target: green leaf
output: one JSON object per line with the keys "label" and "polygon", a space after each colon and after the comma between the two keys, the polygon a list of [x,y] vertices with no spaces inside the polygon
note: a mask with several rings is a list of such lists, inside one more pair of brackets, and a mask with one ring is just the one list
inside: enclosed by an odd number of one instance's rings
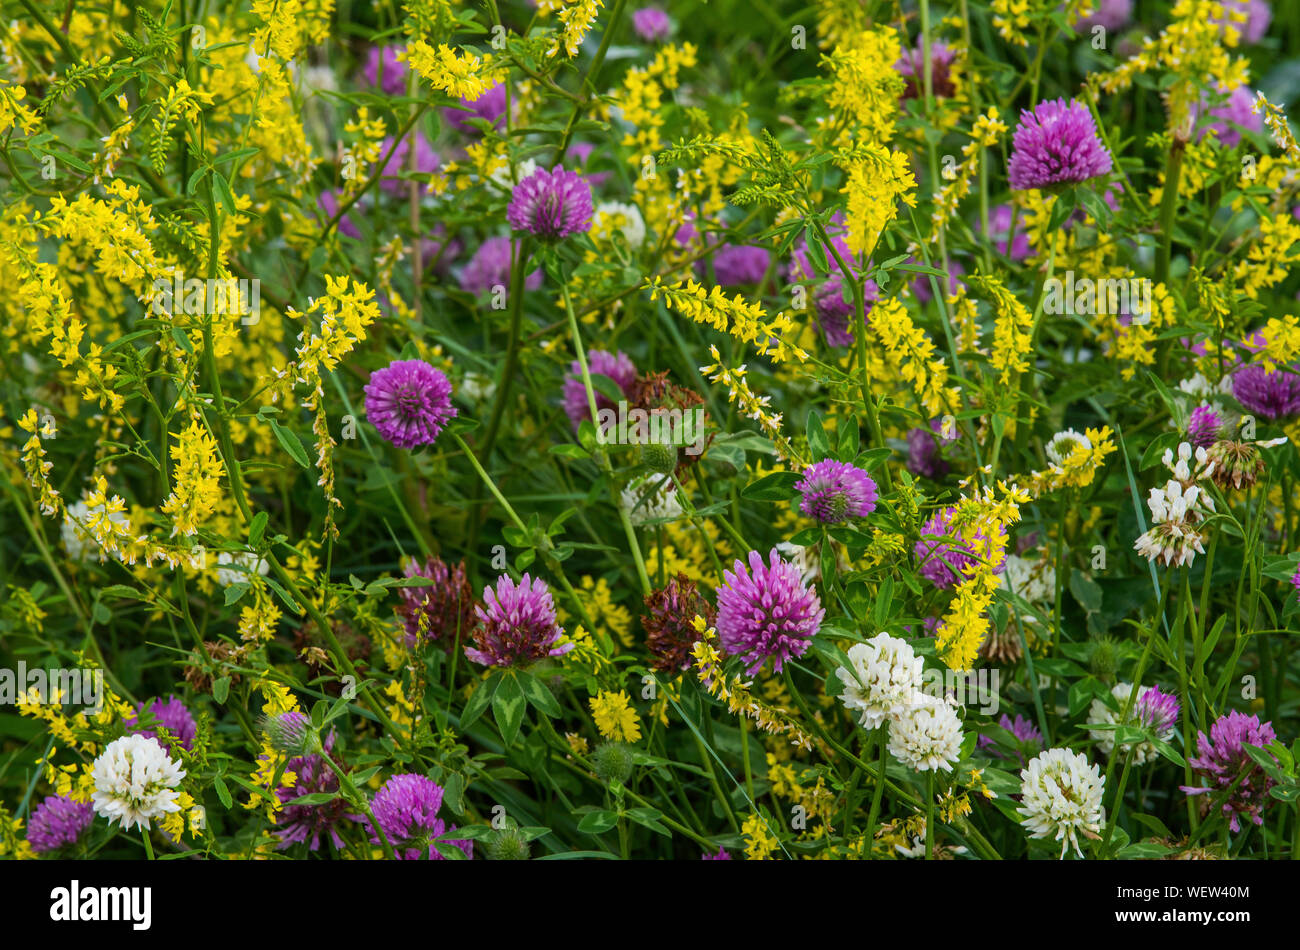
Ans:
{"label": "green leaf", "polygon": [[492,700],[493,715],[505,745],[510,746],[514,744],[522,724],[527,705],[524,693],[518,679],[512,670],[503,674]]}
{"label": "green leaf", "polygon": [[227,675],[214,680],[212,684],[212,695],[215,701],[219,704],[224,704],[228,696],[231,681],[231,677]]}
{"label": "green leaf", "polygon": [[222,775],[215,774],[213,781],[218,797],[224,807],[228,810],[232,808],[233,802],[232,797]]}
{"label": "green leaf", "polygon": [[461,715],[459,725],[460,730],[463,734],[483,713],[491,703],[501,677],[500,672],[493,672],[488,678],[479,684],[467,702]]}
{"label": "green leaf", "polygon": [[809,446],[814,462],[820,461],[828,457],[831,453],[828,437],[825,432],[820,414],[815,409],[809,411],[807,426],[807,434]]}
{"label": "green leaf", "polygon": [[741,492],[742,497],[750,500],[767,501],[783,501],[791,499],[797,494],[794,487],[802,477],[799,473],[791,472],[774,472],[747,485]]}
{"label": "green leaf", "polygon": [[259,511],[254,517],[250,524],[249,533],[249,545],[255,549],[260,545],[270,516],[264,511]]}
{"label": "green leaf", "polygon": [[851,462],[858,454],[860,447],[860,436],[857,418],[853,415],[849,415],[846,419],[841,421],[838,430],[838,440],[837,455],[840,461]]}
{"label": "green leaf", "polygon": [[597,835],[608,831],[617,824],[618,817],[614,812],[606,810],[596,810],[585,815],[578,824],[578,830],[582,832]]}
{"label": "green leaf", "polygon": [[303,468],[310,470],[310,462],[302,443],[296,433],[282,425],[274,419],[268,419],[275,435],[282,448]]}
{"label": "green leaf", "polygon": [[558,703],[548,687],[537,677],[525,672],[519,674],[519,681],[524,695],[528,702],[545,715],[552,718],[558,718],[562,715],[562,711]]}

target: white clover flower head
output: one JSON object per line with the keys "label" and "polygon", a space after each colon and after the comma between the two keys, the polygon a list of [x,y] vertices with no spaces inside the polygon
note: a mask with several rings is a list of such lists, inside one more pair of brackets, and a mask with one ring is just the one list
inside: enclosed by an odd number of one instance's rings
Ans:
{"label": "white clover flower head", "polygon": [[639,210],[634,204],[609,201],[597,204],[593,221],[594,226],[608,229],[611,233],[615,231],[621,232],[631,249],[636,251],[643,245],[646,234],[646,226]]}
{"label": "white clover flower head", "polygon": [[960,757],[963,734],[960,720],[953,705],[948,702],[917,690],[903,709],[902,714],[892,720],[889,735],[889,751],[900,762],[918,771],[952,771],[953,765]]}
{"label": "white clover flower head", "polygon": [[93,763],[92,772],[95,788],[91,798],[95,812],[127,830],[137,827],[149,829],[151,820],[180,810],[178,786],[186,773],[155,738],[134,734],[115,739]]}
{"label": "white clover flower head", "polygon": [[1062,842],[1061,858],[1071,844],[1082,858],[1078,834],[1096,836],[1104,819],[1102,800],[1105,783],[1098,766],[1089,764],[1085,755],[1063,748],[1052,748],[1034,757],[1021,772],[1021,806],[1016,810],[1026,819],[1023,823],[1033,839],[1051,837]]}
{"label": "white clover flower head", "polygon": [[[1054,599],[1055,585],[1055,569],[1050,560],[1041,558],[1031,560],[1014,554],[1006,556],[1005,570],[998,578],[1001,587],[1014,593],[1030,603],[1045,603]],[[1027,615],[1024,619],[1032,621],[1032,615]]]}
{"label": "white clover flower head", "polygon": [[675,519],[683,515],[683,509],[671,483],[664,480],[664,484],[660,485],[658,477],[641,476],[631,481],[620,493],[620,506],[627,512],[631,523],[638,526],[657,519]]}
{"label": "white clover flower head", "polygon": [[251,552],[221,552],[217,557],[218,568],[216,574],[216,582],[224,587],[241,582],[246,582],[252,574],[266,576],[269,572],[269,563],[263,558],[258,557]]}
{"label": "white clover flower head", "polygon": [[1092,449],[1092,444],[1086,436],[1071,428],[1068,428],[1055,434],[1046,447],[1046,454],[1049,461],[1055,465],[1062,465],[1078,446],[1082,446],[1087,449]]}
{"label": "white clover flower head", "polygon": [[841,667],[835,672],[845,687],[839,699],[847,709],[860,714],[859,723],[869,731],[901,715],[923,685],[923,659],[917,656],[906,641],[882,632],[863,643],[854,644],[846,653],[852,668]]}

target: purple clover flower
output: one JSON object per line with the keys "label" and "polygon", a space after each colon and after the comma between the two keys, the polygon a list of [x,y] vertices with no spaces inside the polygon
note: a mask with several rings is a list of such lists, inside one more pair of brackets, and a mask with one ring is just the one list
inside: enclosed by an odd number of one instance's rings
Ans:
{"label": "purple clover flower", "polygon": [[1198,139],[1202,139],[1212,130],[1216,132],[1218,140],[1227,148],[1235,147],[1243,138],[1239,127],[1258,133],[1263,131],[1264,124],[1262,116],[1254,111],[1255,98],[1250,89],[1242,84],[1227,95],[1226,103],[1210,107],[1208,97],[1204,97],[1199,107],[1194,110],[1196,125],[1199,130]]}
{"label": "purple clover flower", "polygon": [[92,802],[80,802],[63,795],[52,795],[45,798],[30,814],[26,836],[33,850],[39,853],[48,853],[74,845],[93,823],[94,811]]}
{"label": "purple clover flower", "polygon": [[1163,692],[1159,686],[1151,686],[1140,691],[1135,708],[1135,715],[1138,722],[1147,727],[1158,737],[1163,740],[1169,738],[1177,722],[1181,707],[1180,702],[1173,695]]}
{"label": "purple clover flower", "polygon": [[[935,98],[949,98],[956,94],[956,87],[951,76],[952,65],[955,59],[955,52],[944,43],[932,43],[930,51],[931,61],[931,92]],[[920,36],[915,46],[904,53],[893,67],[905,80],[903,99],[924,98],[924,52]]]}
{"label": "purple clover flower", "polygon": [[372,374],[364,390],[367,417],[383,438],[398,447],[410,449],[433,443],[449,421],[457,415],[457,410],[451,403],[452,387],[445,374],[424,360],[397,360]]}
{"label": "purple clover flower", "polygon": [[[1042,734],[1032,721],[1017,713],[1013,721],[1005,712],[999,719],[998,725],[1013,735],[1018,742],[1031,748],[1035,752],[1041,750],[1043,739]],[[977,742],[978,748],[995,758],[1004,758],[992,736],[980,735]],[[1018,750],[1017,754],[1023,766],[1025,760],[1024,753]]]}
{"label": "purple clover flower", "polygon": [[[855,312],[851,297],[851,289],[846,283],[844,274],[833,254],[826,254],[830,274],[819,274],[805,239],[801,237],[793,250],[786,276],[791,283],[814,283],[813,300],[818,323],[828,345],[836,347],[851,346],[855,340],[854,331],[848,328]],[[836,213],[826,228],[838,255],[847,262],[853,261],[853,255],[843,236],[846,232],[842,214]],[[874,281],[865,278],[862,283],[864,299],[864,316],[869,317],[873,303],[879,299],[879,290]]]}
{"label": "purple clover flower", "polygon": [[477,134],[480,130],[469,123],[475,119],[483,119],[497,129],[504,127],[507,98],[507,90],[503,83],[499,82],[486,89],[476,100],[461,97],[458,107],[445,107],[442,111],[447,122],[463,134]]}
{"label": "purple clover flower", "polygon": [[415,167],[410,167],[411,136],[395,141],[391,135],[383,140],[380,154],[387,158],[379,185],[385,192],[400,198],[408,194],[412,180],[400,178],[403,173],[411,172],[428,175],[436,171],[440,164],[439,157],[425,137],[418,132],[414,134],[415,142]]}
{"label": "purple clover flower", "polygon": [[1202,404],[1192,410],[1188,425],[1188,437],[1194,446],[1208,448],[1214,444],[1219,438],[1219,434],[1223,427],[1223,420],[1218,411],[1208,404]]}
{"label": "purple clover flower", "polygon": [[562,655],[574,648],[572,643],[556,646],[563,632],[558,623],[551,593],[544,582],[525,573],[518,583],[507,575],[499,576],[495,589],[487,586],[483,593],[483,605],[474,607],[478,625],[474,633],[474,647],[465,647],[465,654],[471,660],[482,665],[499,667],[522,666],[545,657]]}
{"label": "purple clover flower", "polygon": [[[592,350],[587,353],[589,374],[602,375],[611,379],[625,395],[637,377],[637,369],[628,356],[620,351],[615,355],[603,350]],[[592,418],[579,362],[575,360],[570,364],[570,371],[565,377],[563,387],[563,406],[575,432],[583,421]],[[598,412],[602,409],[614,408],[610,399],[598,390],[594,392]]]}
{"label": "purple clover flower", "polygon": [[635,11],[632,17],[633,27],[638,36],[645,42],[659,42],[667,39],[671,32],[671,23],[666,13],[657,6],[648,6]]}
{"label": "purple clover flower", "polygon": [[[318,805],[296,805],[287,803],[309,794],[333,794],[338,792],[339,782],[336,774],[325,762],[323,756],[328,755],[337,763],[332,753],[336,735],[332,731],[323,741],[324,752],[291,758],[286,764],[285,771],[295,774],[294,785],[277,789],[276,794],[283,806],[275,813],[275,821],[280,839],[277,849],[283,850],[296,843],[305,843],[310,851],[318,851],[323,836],[327,837],[336,849],[343,850],[345,844],[337,829],[341,822],[355,820],[354,816],[347,814],[347,800],[340,797]],[[284,713],[284,717],[299,716],[306,720],[306,715],[299,712]]]}
{"label": "purple clover flower", "polygon": [[[196,724],[192,715],[182,702],[171,694],[166,702],[157,697],[149,705],[149,711],[162,727],[175,736],[186,751],[191,750],[196,733]],[[124,717],[124,723],[131,732],[156,739],[170,751],[173,751],[171,741],[161,736],[153,729],[139,729],[135,728],[139,718],[135,715]],[[138,712],[145,711],[145,703],[140,703],[137,707]]]}
{"label": "purple clover flower", "polygon": [[754,674],[770,656],[775,658],[774,671],[779,673],[787,659],[804,655],[825,614],[816,592],[804,582],[800,568],[783,560],[774,547],[769,554],[769,563],[765,564],[759,552],[751,551],[748,556],[749,570],[737,559],[733,570],[724,572],[723,585],[717,592],[718,607],[717,628],[722,646],[728,653],[741,656],[745,660],[747,674]]}
{"label": "purple clover flower", "polygon": [[1023,216],[1018,217],[1016,230],[1008,249],[1008,237],[1011,236],[1012,208],[1010,204],[1001,204],[990,209],[989,228],[1000,253],[1010,258],[1014,263],[1023,260],[1033,253],[1029,242]]}
{"label": "purple clover flower", "polygon": [[1222,806],[1223,815],[1230,816],[1229,827],[1232,832],[1241,831],[1240,816],[1245,815],[1256,825],[1263,825],[1262,809],[1269,803],[1268,790],[1274,783],[1259,765],[1250,758],[1243,747],[1243,742],[1260,747],[1266,746],[1277,738],[1270,722],[1261,723],[1257,716],[1233,711],[1215,721],[1211,726],[1209,739],[1204,732],[1198,732],[1198,756],[1188,760],[1194,770],[1200,774],[1205,784],[1199,787],[1181,786],[1182,790],[1190,796],[1221,793],[1237,785]]}
{"label": "purple clover flower", "polygon": [[1132,19],[1134,0],[1100,0],[1094,13],[1080,19],[1075,26],[1075,30],[1080,33],[1086,32],[1095,26],[1101,26],[1110,31],[1117,30],[1124,26]]}
{"label": "purple clover flower", "polygon": [[[329,189],[321,192],[318,198],[318,206],[324,216],[322,224],[333,218],[340,208],[339,193],[337,189]],[[355,239],[361,239],[361,233],[348,215],[344,215],[337,224],[337,230],[341,233]]]}
{"label": "purple clover flower", "polygon": [[400,602],[395,611],[403,625],[407,646],[414,646],[419,642],[432,642],[449,647],[459,638],[462,643],[470,637],[474,625],[473,596],[463,561],[450,568],[441,558],[430,557],[422,564],[413,558],[407,562],[404,572],[406,578],[421,577],[434,581],[433,585],[400,588]]}
{"label": "purple clover flower", "polygon": [[[382,46],[375,45],[368,49],[363,71],[364,77],[370,86],[379,88],[386,96],[403,96],[407,90],[408,67],[397,58],[403,50],[395,46]],[[380,74],[380,66],[382,56],[382,84]]]}
{"label": "purple clover flower", "polygon": [[771,252],[762,247],[725,245],[717,251],[713,258],[714,274],[718,285],[725,287],[756,285],[762,281],[767,272],[771,258]]}
{"label": "purple clover flower", "polygon": [[[459,275],[459,283],[462,289],[477,296],[491,292],[494,287],[509,287],[512,259],[512,242],[508,237],[496,236],[485,240]],[[530,291],[538,289],[542,285],[543,271],[539,268],[525,277],[525,289]]]}
{"label": "purple clover flower", "polygon": [[941,458],[939,442],[933,431],[919,428],[910,429],[907,435],[909,453],[907,467],[913,474],[932,479],[939,479],[949,471],[948,463]]}
{"label": "purple clover flower", "polygon": [[[376,821],[399,860],[445,859],[432,841],[448,831],[454,831],[456,826],[449,826],[437,816],[443,798],[443,789],[426,777],[418,774],[403,773],[393,775],[375,794],[371,802],[371,809]],[[456,846],[470,859],[473,855],[472,842],[468,840],[450,840],[442,843]],[[372,843],[379,844],[379,838],[372,827]]]}
{"label": "purple clover flower", "polygon": [[1300,374],[1280,367],[1269,373],[1262,365],[1250,364],[1238,370],[1232,377],[1233,394],[1239,403],[1248,411],[1271,421],[1282,419],[1300,414]]}
{"label": "purple clover flower", "polygon": [[[964,579],[966,569],[977,563],[975,549],[984,545],[967,547],[957,540],[944,540],[945,536],[952,533],[952,522],[957,508],[948,507],[932,516],[923,527],[921,538],[914,547],[914,554],[921,562],[919,569],[920,573],[941,589],[952,587]],[[988,540],[982,531],[976,531],[974,538]],[[995,573],[1001,573],[1005,568],[1005,562],[996,568]],[[1000,536],[1005,536],[1005,531],[999,524],[997,531]]]}
{"label": "purple clover flower", "polygon": [[[1224,9],[1224,16],[1216,21],[1225,26],[1232,25],[1240,34],[1240,42],[1250,46],[1259,43],[1266,33],[1271,22],[1272,12],[1270,4],[1263,0],[1220,0]],[[1243,24],[1230,19],[1228,15],[1233,9],[1246,12],[1246,19]]]}
{"label": "purple clover flower", "polygon": [[874,510],[877,497],[877,486],[867,472],[852,465],[831,459],[825,459],[808,467],[795,487],[803,495],[798,508],[804,515],[824,524],[837,524],[852,518],[863,517]]}
{"label": "purple clover flower", "polygon": [[554,242],[562,240],[589,227],[593,213],[591,190],[585,179],[579,174],[560,168],[550,171],[540,168],[514,186],[507,212],[507,220],[515,230],[525,232],[545,242]]}
{"label": "purple clover flower", "polygon": [[1112,167],[1111,157],[1100,141],[1092,116],[1082,103],[1059,99],[1041,101],[1033,111],[1023,110],[1013,138],[1014,151],[1009,162],[1008,177],[1012,190],[1047,189],[1079,183],[1109,173]]}
{"label": "purple clover flower", "polygon": [[702,860],[713,860],[717,861],[728,860],[732,860],[730,855],[723,846],[719,846],[717,853],[712,852],[702,855]]}

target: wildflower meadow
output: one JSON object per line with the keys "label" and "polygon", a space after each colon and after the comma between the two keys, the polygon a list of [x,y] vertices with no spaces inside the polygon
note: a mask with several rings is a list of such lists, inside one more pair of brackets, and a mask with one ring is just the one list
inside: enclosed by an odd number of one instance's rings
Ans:
{"label": "wildflower meadow", "polygon": [[0,858],[151,860],[1015,860],[1300,859],[1300,163],[1288,109],[1300,101],[1300,3],[1256,0],[300,0],[0,0]]}

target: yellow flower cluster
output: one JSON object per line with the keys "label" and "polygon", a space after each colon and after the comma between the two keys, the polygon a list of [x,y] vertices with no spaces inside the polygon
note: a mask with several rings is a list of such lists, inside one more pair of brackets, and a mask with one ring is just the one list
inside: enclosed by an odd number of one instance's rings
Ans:
{"label": "yellow flower cluster", "polygon": [[995,318],[990,360],[994,369],[999,371],[998,383],[1002,387],[1008,387],[1015,376],[1029,369],[1028,356],[1032,347],[1033,316],[1014,296],[996,276],[978,274],[971,278],[972,285],[988,296],[992,302]]}
{"label": "yellow flower cluster", "polygon": [[1029,501],[1029,495],[1016,487],[998,483],[999,498],[989,486],[957,502],[951,521],[951,533],[975,558],[964,569],[964,579],[955,587],[954,597],[936,632],[936,643],[939,657],[951,669],[961,671],[970,669],[990,627],[988,611],[1001,580],[995,572],[1004,563],[1008,528],[1019,521],[1019,504]]}
{"label": "yellow flower cluster", "polygon": [[558,14],[562,26],[553,43],[546,53],[547,57],[554,57],[562,48],[570,59],[576,56],[588,32],[596,19],[598,9],[604,6],[602,0],[565,0],[565,4]]}
{"label": "yellow flower cluster", "polygon": [[444,43],[435,48],[421,39],[414,41],[398,59],[404,59],[415,72],[430,82],[434,89],[447,93],[451,97],[476,101],[488,89],[488,66],[478,55],[465,51],[459,53]]}
{"label": "yellow flower cluster", "polygon": [[1112,433],[1108,426],[1099,429],[1087,428],[1084,434],[1091,447],[1076,441],[1070,452],[1059,465],[1054,463],[1047,470],[1032,472],[1029,476],[1024,488],[1030,497],[1036,499],[1046,493],[1065,487],[1082,488],[1092,484],[1106,457],[1118,448],[1111,439]]}
{"label": "yellow flower cluster", "polygon": [[802,349],[787,342],[794,334],[795,327],[791,318],[783,312],[769,320],[761,304],[747,303],[739,293],[729,299],[719,286],[706,293],[701,285],[692,279],[667,285],[657,274],[653,279],[646,279],[643,286],[651,291],[650,300],[655,301],[662,295],[667,305],[698,323],[708,325],[743,342],[753,344],[759,353],[767,356],[777,364],[793,358],[800,362],[806,361],[808,354]]}
{"label": "yellow flower cluster", "polygon": [[[1236,47],[1240,38],[1239,26],[1244,22],[1244,13],[1214,0],[1178,0],[1170,12],[1171,22],[1157,37],[1145,39],[1139,52],[1110,72],[1094,74],[1088,78],[1094,88],[1112,94],[1128,89],[1138,74],[1159,70],[1167,74],[1162,81],[1170,117],[1169,128],[1185,140],[1189,137],[1192,110],[1199,102],[1204,89],[1215,86],[1229,93],[1247,82],[1248,61],[1243,57],[1233,58],[1227,49]],[[1231,18],[1227,29],[1219,25],[1226,13]]]}
{"label": "yellow flower cluster", "polygon": [[830,87],[826,100],[827,106],[843,120],[857,125],[868,142],[880,143],[889,141],[894,135],[894,118],[905,83],[894,67],[901,55],[899,35],[895,29],[883,26],[858,33],[835,48],[824,59],[822,65],[830,74]]}
{"label": "yellow flower cluster", "polygon": [[957,388],[948,386],[949,368],[944,360],[936,355],[936,348],[925,332],[915,325],[901,302],[894,297],[877,303],[872,311],[870,325],[884,347],[890,369],[911,386],[918,401],[926,413],[932,417],[956,411],[959,401]]}
{"label": "yellow flower cluster", "polygon": [[846,166],[847,178],[843,191],[847,196],[846,224],[848,229],[844,240],[853,254],[872,254],[886,226],[897,217],[899,201],[912,208],[916,205],[915,189],[916,183],[904,152],[877,145],[868,145],[853,150]]}
{"label": "yellow flower cluster", "polygon": [[994,146],[1009,128],[1000,120],[997,106],[991,106],[988,111],[977,119],[971,131],[971,140],[962,149],[963,161],[953,169],[951,176],[935,197],[935,207],[931,217],[932,229],[929,238],[931,244],[935,241],[948,220],[956,214],[961,202],[970,193],[971,181],[978,169],[983,150]]}
{"label": "yellow flower cluster", "polygon": [[594,722],[601,736],[608,740],[636,743],[641,737],[638,713],[630,705],[629,697],[625,691],[602,691],[589,700]]}
{"label": "yellow flower cluster", "polygon": [[160,509],[173,519],[172,535],[194,535],[205,520],[213,514],[220,499],[219,482],[223,468],[218,456],[217,444],[204,425],[196,417],[185,430],[177,434],[177,444],[170,449],[173,464],[171,493]]}
{"label": "yellow flower cluster", "polygon": [[753,721],[763,731],[769,734],[788,737],[791,745],[809,751],[812,747],[812,737],[806,732],[783,711],[769,706],[754,697],[750,689],[752,684],[735,675],[729,682],[723,669],[723,658],[713,644],[716,639],[716,629],[707,626],[703,617],[696,616],[692,623],[701,637],[692,647],[696,677],[710,695],[727,703],[729,712],[734,715],[742,715]]}

